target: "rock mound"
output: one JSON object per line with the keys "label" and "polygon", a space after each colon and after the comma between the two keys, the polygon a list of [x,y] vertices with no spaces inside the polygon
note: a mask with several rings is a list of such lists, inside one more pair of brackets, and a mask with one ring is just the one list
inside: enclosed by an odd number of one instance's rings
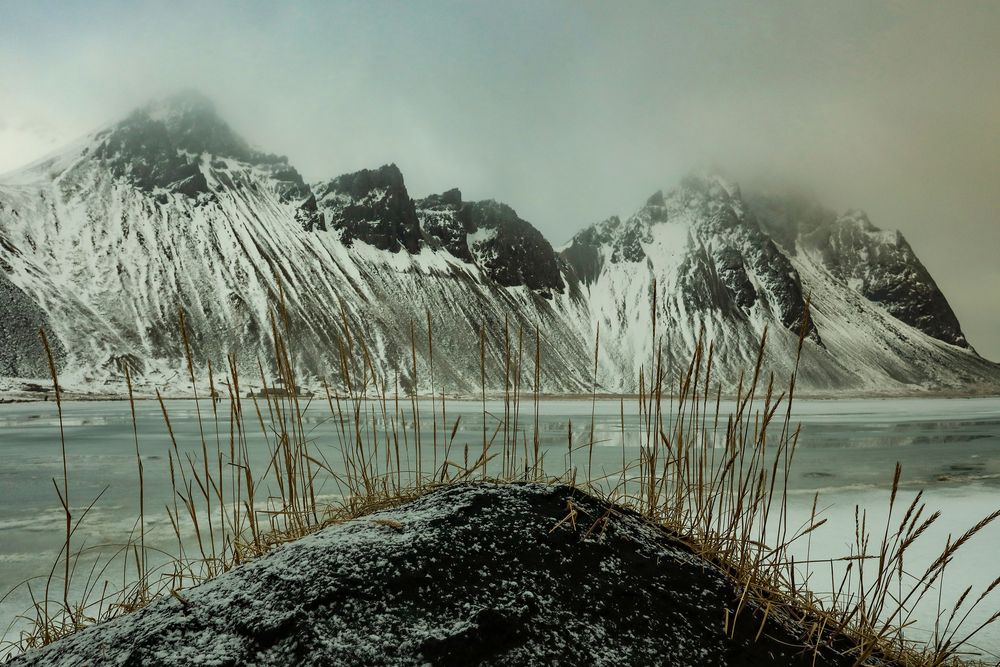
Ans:
{"label": "rock mound", "polygon": [[[674,537],[637,517],[565,486],[475,484],[439,489],[403,506],[347,522],[278,548],[266,556],[174,598],[163,599],[138,612],[86,630],[15,660],[13,664],[204,665],[477,665],[812,665],[813,650],[800,648],[799,631],[770,617],[756,642],[761,617],[752,609],[743,611],[732,639],[723,632],[724,608],[734,609],[740,593],[717,568],[695,555]],[[821,650],[815,665],[849,665],[852,661]]]}

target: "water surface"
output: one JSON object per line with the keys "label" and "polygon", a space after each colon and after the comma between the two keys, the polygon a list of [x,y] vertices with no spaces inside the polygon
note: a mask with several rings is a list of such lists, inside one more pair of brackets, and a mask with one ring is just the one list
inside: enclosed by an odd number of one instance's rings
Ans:
{"label": "water surface", "polygon": [[[829,523],[796,548],[798,559],[845,556],[853,539],[855,505],[869,513],[870,526],[882,521],[896,461],[904,467],[901,502],[907,502],[922,488],[932,509],[942,508],[944,516],[915,555],[915,565],[933,560],[949,533],[958,534],[1000,505],[1000,398],[952,399],[892,399],[798,400],[792,420],[803,425],[788,495],[795,520],[806,521],[815,492],[820,492],[819,508]],[[56,409],[52,403],[0,405],[0,590],[6,591],[20,582],[47,573],[62,544],[64,520],[52,480],[62,484],[62,458]],[[135,525],[138,509],[136,446],[128,402],[74,402],[63,405],[71,503],[77,513],[100,495],[75,538],[78,543],[110,545],[126,542]],[[544,400],[537,406],[541,449],[549,472],[587,465],[591,418],[594,424],[593,475],[617,475],[623,458],[633,460],[644,437],[635,400],[584,400]],[[171,443],[160,406],[151,400],[136,403],[139,448],[145,470],[148,542],[169,548],[173,534],[163,507],[172,501],[167,458]],[[482,448],[483,429],[482,405],[477,401],[448,401],[443,412],[425,399],[420,407],[424,467],[443,460],[452,429],[458,423],[447,457],[460,462],[468,449],[473,460]],[[166,407],[181,455],[201,456],[202,431],[210,451],[228,451],[228,413],[222,405],[216,422],[208,402],[170,401]],[[966,585],[984,586],[1000,573],[1000,525],[990,527],[966,547],[944,579],[942,598],[956,597]],[[318,455],[339,466],[340,420],[332,416],[325,402],[308,407],[304,424]],[[0,604],[0,631],[30,604],[27,589],[22,587]],[[248,445],[254,467],[262,470],[268,459],[267,441],[258,428],[250,430]],[[518,440],[534,430],[535,409],[529,400],[522,405],[518,419]],[[975,644],[1000,655],[1000,627],[981,634]],[[501,401],[488,401],[487,431],[490,437],[505,408]],[[816,591],[829,590],[829,568],[812,574]],[[921,609],[917,627],[928,628],[934,609]],[[1000,595],[985,605],[978,617],[987,616],[1000,606]],[[432,424],[438,420],[438,452],[432,452]],[[321,493],[337,494],[337,486],[329,480],[322,484]],[[723,416],[734,407],[723,403]],[[198,430],[199,409],[204,431]],[[372,428],[384,427],[377,418]]]}

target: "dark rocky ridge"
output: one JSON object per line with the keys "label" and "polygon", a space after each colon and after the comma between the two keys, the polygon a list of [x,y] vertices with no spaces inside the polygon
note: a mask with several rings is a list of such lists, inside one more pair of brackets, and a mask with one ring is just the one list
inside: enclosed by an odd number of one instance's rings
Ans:
{"label": "dark rocky ridge", "polygon": [[65,357],[65,349],[62,343],[53,333],[46,314],[26,293],[8,279],[3,270],[3,254],[6,250],[0,237],[0,376],[39,378],[47,378],[50,371],[46,353],[40,337],[39,329],[45,329],[54,360],[59,368]]}
{"label": "dark rocky ridge", "polygon": [[[375,170],[362,170],[313,186],[323,218],[330,229],[339,231],[346,245],[357,239],[382,250],[417,253],[425,243],[445,251],[462,260],[477,264],[493,280],[504,287],[525,286],[544,295],[564,287],[558,257],[542,234],[507,205],[493,201],[465,202],[457,188],[416,201],[410,198],[401,172],[394,163]],[[488,232],[481,238],[470,237],[478,232]]]}
{"label": "dark rocky ridge", "polygon": [[375,170],[366,169],[353,173],[343,175],[315,187],[319,207],[331,229],[339,230],[345,243],[350,244],[357,239],[370,244],[379,249],[396,252],[402,249],[412,253],[418,251],[422,236],[414,205],[405,187],[402,174],[394,163]]}
{"label": "dark rocky ridge", "polygon": [[821,229],[804,238],[803,242],[820,253],[826,265],[832,273],[846,282],[859,281],[858,291],[868,299],[883,306],[896,318],[935,338],[959,347],[970,347],[956,315],[928,271],[899,231],[886,233],[872,225],[864,213],[850,212],[837,220],[833,226]]}
{"label": "dark rocky ridge", "polygon": [[552,290],[561,292],[565,285],[561,274],[559,258],[550,244],[538,230],[517,215],[511,207],[493,200],[462,202],[460,191],[456,188],[441,194],[428,196],[416,203],[425,232],[442,247],[458,258],[478,264],[488,276],[499,284],[508,287],[523,285],[548,296]]}
{"label": "dark rocky ridge", "polygon": [[749,206],[756,214],[767,233],[780,242],[786,251],[794,254],[801,249],[816,255],[831,274],[855,289],[867,299],[882,306],[897,319],[937,339],[962,348],[970,347],[955,313],[934,280],[899,231],[886,232],[872,224],[864,212],[853,210],[839,216],[808,197],[796,196],[781,197],[757,195],[749,198]]}
{"label": "dark rocky ridge", "polygon": [[469,247],[467,239],[469,231],[458,216],[463,204],[461,192],[457,187],[440,194],[430,195],[416,202],[424,231],[442,247],[455,256],[467,262],[475,262]]}
{"label": "dark rocky ridge", "polygon": [[[354,665],[778,665],[851,665],[853,661],[823,646],[816,655],[800,641],[806,630],[781,620],[773,609],[762,627],[760,610],[745,605],[730,639],[723,630],[724,609],[735,610],[743,590],[670,534],[632,514],[565,487],[478,484],[441,489],[403,506],[331,528],[280,548],[209,583],[163,599],[135,613],[83,631],[14,660],[13,665],[77,664]],[[575,525],[565,520],[569,501],[578,513]]]}
{"label": "dark rocky ridge", "polygon": [[[435,317],[435,348],[451,360],[447,369],[438,361],[438,380],[461,392],[480,385],[477,343],[482,329],[492,344],[502,344],[506,323],[528,331],[538,327],[543,347],[542,391],[576,391],[589,384],[597,328],[601,330],[600,382],[609,390],[637,391],[640,360],[651,356],[654,288],[667,368],[687,362],[700,331],[719,344],[717,380],[734,389],[743,370],[754,363],[763,331],[771,331],[768,356],[778,374],[790,372],[806,295],[815,297],[810,345],[804,347],[803,387],[820,390],[928,390],[989,391],[1000,382],[1000,368],[969,349],[949,305],[903,240],[813,206],[765,205],[716,178],[688,179],[673,193],[656,192],[634,216],[610,219],[581,232],[561,254],[510,207],[493,201],[465,202],[457,189],[413,202],[398,167],[365,170],[309,186],[285,159],[249,148],[199,96],[180,96],[145,108],[86,142],[13,174],[0,188],[0,232],[9,243],[7,278],[46,315],[67,350],[67,369],[85,384],[121,382],[118,359],[126,359],[152,383],[170,381],[182,355],[174,334],[177,306],[184,306],[196,357],[220,360],[233,351],[256,374],[258,358],[271,359],[269,305],[276,301],[275,279],[286,288],[290,328],[301,346],[296,363],[306,377],[336,377],[340,370],[334,360],[344,316],[377,339],[377,367],[392,376],[409,343],[411,322]],[[23,350],[34,344],[35,331],[19,331]],[[417,360],[429,371],[429,351]]]}
{"label": "dark rocky ridge", "polygon": [[98,134],[93,157],[104,162],[112,175],[154,195],[164,205],[172,195],[211,201],[214,195],[210,181],[217,181],[230,188],[241,188],[247,178],[228,161],[232,160],[268,174],[282,201],[297,205],[295,216],[305,231],[338,231],[347,245],[358,239],[382,250],[418,253],[423,243],[433,238],[445,249],[465,261],[476,262],[466,242],[466,235],[481,229],[496,229],[496,237],[478,244],[487,274],[504,286],[526,286],[544,293],[563,287],[558,258],[542,234],[505,205],[494,202],[462,202],[458,189],[420,200],[419,208],[444,212],[450,221],[435,226],[434,219],[419,219],[399,169],[395,164],[350,173],[310,186],[284,157],[256,150],[219,117],[210,99],[190,90],[138,109],[113,127]]}
{"label": "dark rocky ridge", "polygon": [[[636,216],[623,223],[618,216],[612,216],[601,223],[588,227],[574,236],[570,245],[562,251],[562,257],[573,269],[578,278],[585,284],[592,284],[600,274],[604,260],[599,250],[603,244],[611,247],[610,261],[615,263],[628,262],[641,262],[647,258],[641,244],[649,241],[649,229]],[[649,199],[651,203],[657,200],[655,195]],[[661,202],[663,193],[657,193]]]}
{"label": "dark rocky ridge", "polygon": [[[668,219],[667,199],[661,190],[650,197],[642,211],[623,222],[617,216],[577,234],[568,248],[558,257],[541,233],[504,204],[490,201],[463,202],[457,189],[414,202],[406,190],[402,174],[394,164],[348,174],[310,187],[284,157],[255,150],[218,116],[211,102],[199,93],[186,92],[136,111],[103,135],[94,153],[116,175],[165,200],[167,192],[194,198],[213,196],[206,174],[231,184],[239,180],[219,158],[230,158],[269,172],[283,201],[297,203],[296,218],[306,231],[339,230],[346,244],[360,239],[382,250],[416,252],[430,239],[459,259],[478,263],[493,280],[504,286],[526,286],[545,295],[564,288],[561,265],[569,266],[574,277],[589,285],[599,273],[603,261],[595,246],[611,243],[610,262],[641,262],[646,258],[641,243],[648,241],[649,225]],[[716,308],[735,317],[747,313],[758,300],[774,305],[785,328],[796,331],[805,307],[801,281],[783,252],[795,253],[800,244],[819,255],[831,273],[847,283],[857,283],[859,292],[900,320],[940,340],[959,347],[969,346],[953,310],[927,271],[900,234],[888,242],[861,212],[839,217],[806,198],[743,197],[737,188],[731,195],[717,180],[689,176],[670,197],[680,196],[685,206],[700,208],[708,233],[739,231],[747,237],[741,246],[715,247],[710,258],[690,256],[684,290],[695,308]],[[757,292],[747,271],[766,276],[774,288],[769,295]],[[495,230],[494,236],[468,244],[468,236],[480,230]],[[202,155],[216,157],[206,167]],[[813,327],[809,334],[819,342],[819,334]]]}
{"label": "dark rocky ridge", "polygon": [[[681,268],[681,287],[686,305],[693,310],[716,310],[731,318],[747,317],[756,303],[774,310],[785,328],[797,332],[802,322],[806,304],[801,279],[789,260],[770,237],[764,233],[755,217],[745,204],[737,187],[731,193],[718,180],[689,177],[666,197],[662,191],[654,193],[639,212],[624,222],[616,216],[577,234],[561,255],[585,284],[593,283],[600,274],[604,260],[614,263],[641,262],[647,258],[641,244],[650,242],[653,227],[681,215],[694,221],[689,251]],[[814,323],[810,321],[808,335],[821,345],[821,339]],[[602,253],[603,246],[610,250]]]}
{"label": "dark rocky ridge", "polygon": [[[93,157],[103,161],[113,176],[124,179],[146,192],[156,192],[159,203],[167,203],[170,193],[192,198],[212,198],[212,191],[207,174],[225,182],[240,178],[229,171],[228,158],[261,170],[270,175],[282,201],[300,204],[296,217],[307,231],[322,226],[312,192],[296,169],[288,164],[287,157],[256,151],[224,121],[219,117],[212,102],[199,93],[188,91],[136,110],[121,122],[97,135],[99,142],[93,151]],[[207,165],[204,157],[212,158]]]}
{"label": "dark rocky ridge", "polygon": [[559,269],[558,259],[551,245],[538,230],[525,220],[521,219],[511,207],[493,200],[465,203],[457,213],[458,219],[469,232],[493,231],[492,237],[474,242],[472,249],[478,260],[493,280],[504,286],[524,285],[532,289],[543,291],[554,290],[561,291],[564,285]]}

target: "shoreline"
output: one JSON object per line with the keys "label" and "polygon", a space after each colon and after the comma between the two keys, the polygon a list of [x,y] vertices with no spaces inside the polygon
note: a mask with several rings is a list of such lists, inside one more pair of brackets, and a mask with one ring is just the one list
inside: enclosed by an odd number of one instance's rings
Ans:
{"label": "shoreline", "polygon": [[[894,392],[856,392],[852,391],[836,392],[801,391],[795,393],[794,400],[826,401],[844,400],[958,399],[1000,398],[1000,391],[913,390]],[[595,400],[599,402],[622,401],[639,401],[642,396],[637,393],[608,393],[582,394],[538,394],[537,399],[539,403],[550,403],[585,400]],[[6,391],[0,390],[0,405],[9,405],[54,402],[51,391],[40,392],[36,390]],[[127,402],[131,399],[127,394],[116,393],[98,394],[64,391],[60,398],[62,403]],[[177,394],[160,394],[163,401],[212,401],[207,395]],[[483,396],[468,394],[444,394],[444,400],[450,402],[482,402]],[[532,404],[536,398],[531,392],[522,392],[518,398],[521,405]],[[415,398],[420,401],[441,401],[441,395],[418,393]],[[141,402],[158,400],[155,394],[136,394],[131,400]],[[299,396],[299,402],[326,401],[325,394],[316,394],[309,397]],[[501,392],[486,393],[485,401],[504,401],[505,395]],[[736,401],[736,393],[722,393],[721,401]],[[663,394],[661,400],[666,401],[680,399],[677,394]],[[331,394],[332,399],[351,400],[350,396]],[[381,398],[373,393],[365,396],[368,401]],[[400,394],[400,398],[412,399],[409,394]],[[228,402],[228,397],[223,397],[221,402]],[[240,400],[254,400],[249,397],[244,397]],[[507,397],[513,399],[513,393]]]}

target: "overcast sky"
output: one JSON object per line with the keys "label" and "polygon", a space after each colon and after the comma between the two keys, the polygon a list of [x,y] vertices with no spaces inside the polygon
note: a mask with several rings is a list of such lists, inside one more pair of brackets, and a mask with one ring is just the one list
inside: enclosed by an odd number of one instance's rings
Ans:
{"label": "overcast sky", "polygon": [[688,171],[720,170],[747,187],[806,187],[835,209],[864,208],[876,225],[902,230],[954,306],[972,343],[986,356],[1000,360],[1000,3],[706,2],[352,2],[32,2],[0,0],[0,173],[16,167],[120,116],[149,98],[193,86],[215,99],[221,114],[253,144],[288,156],[309,181],[396,161],[415,197],[458,186],[466,197],[505,200],[559,245],[585,224],[636,210],[653,191],[671,186]]}

